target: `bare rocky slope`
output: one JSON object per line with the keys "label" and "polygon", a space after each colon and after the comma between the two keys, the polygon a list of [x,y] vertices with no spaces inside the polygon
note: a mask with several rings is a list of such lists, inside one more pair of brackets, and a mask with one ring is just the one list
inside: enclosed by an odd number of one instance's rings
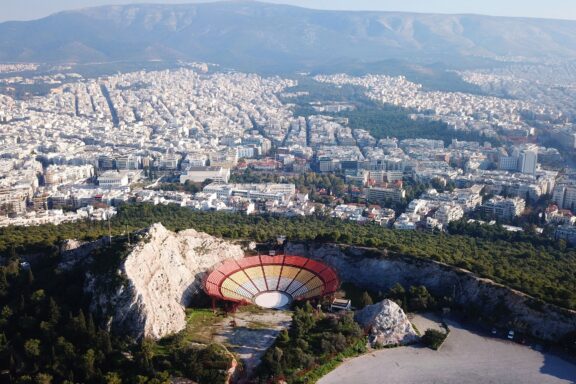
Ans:
{"label": "bare rocky slope", "polygon": [[454,303],[491,319],[502,326],[510,325],[538,338],[551,341],[558,341],[569,332],[576,332],[576,312],[541,302],[520,292],[496,283],[488,279],[480,278],[467,271],[432,261],[392,255],[372,249],[340,246],[333,244],[315,244],[289,243],[286,249],[286,253],[307,256],[327,264],[335,268],[343,282],[349,282],[363,288],[384,292],[397,283],[406,287],[419,285],[423,285],[435,295],[453,297]]}
{"label": "bare rocky slope", "polygon": [[130,333],[136,337],[141,336],[159,338],[184,330],[186,324],[184,308],[201,289],[201,285],[206,272],[213,266],[226,259],[241,259],[245,253],[239,245],[190,229],[176,233],[170,231],[160,224],[154,224],[147,231],[143,240],[136,245],[124,261],[117,276],[90,276],[85,289],[93,296],[92,309],[95,313],[108,317],[110,326],[113,330]]}

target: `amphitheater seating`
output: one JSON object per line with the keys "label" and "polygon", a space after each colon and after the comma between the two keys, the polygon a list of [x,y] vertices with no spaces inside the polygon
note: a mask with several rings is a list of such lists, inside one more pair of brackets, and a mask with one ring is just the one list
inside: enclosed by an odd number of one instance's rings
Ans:
{"label": "amphitheater seating", "polygon": [[248,276],[252,279],[262,278],[264,277],[262,268],[259,264],[258,266],[245,269],[244,270]]}
{"label": "amphitheater seating", "polygon": [[294,296],[296,297],[301,296],[307,292],[311,291],[319,287],[323,287],[323,282],[317,277],[313,277],[311,280],[307,281],[297,289],[292,292],[288,292],[290,293]]}
{"label": "amphitheater seating", "polygon": [[222,263],[218,269],[223,275],[228,275],[234,272],[239,269],[239,268],[235,261],[232,260]]}
{"label": "amphitheater seating", "polygon": [[293,280],[293,277],[289,277],[281,276],[277,287],[276,290],[281,291],[286,291],[286,290],[289,285]]}
{"label": "amphitheater seating", "polygon": [[297,277],[299,281],[303,282],[303,284],[307,282],[316,276],[317,275],[305,269],[301,269]]}
{"label": "amphitheater seating", "polygon": [[245,270],[241,270],[237,272],[236,272],[229,276],[229,279],[233,280],[235,282],[243,288],[248,291],[253,295],[257,294],[259,291],[253,283],[249,276],[243,271]]}
{"label": "amphitheater seating", "polygon": [[304,257],[288,255],[262,256],[249,257],[238,260],[227,260],[214,269],[205,279],[204,288],[207,294],[216,298],[239,302],[253,301],[259,293],[270,291],[282,291],[289,295],[296,300],[302,300],[330,294],[337,290],[339,283],[337,276],[333,269],[324,264]]}
{"label": "amphitheater seating", "polygon": [[276,290],[277,286],[278,286],[278,282],[282,268],[282,266],[280,265],[264,265],[263,267],[266,277],[268,284],[268,289],[271,290]]}
{"label": "amphitheater seating", "polygon": [[293,279],[297,276],[301,269],[299,268],[287,265],[284,265],[282,272],[282,276],[288,278]]}
{"label": "amphitheater seating", "polygon": [[316,274],[318,274],[327,267],[325,265],[314,260],[309,260],[309,261],[306,266],[307,269],[315,273]]}
{"label": "amphitheater seating", "polygon": [[320,295],[322,292],[322,287],[318,287],[313,290],[307,292],[302,295],[303,298],[311,298]]}
{"label": "amphitheater seating", "polygon": [[247,298],[251,298],[252,297],[254,293],[250,291],[243,286],[237,283],[230,279],[225,279],[222,285],[222,286],[226,288],[231,291],[236,292],[237,294]]}
{"label": "amphitheater seating", "polygon": [[264,275],[263,268],[259,265],[254,267],[248,268],[244,270],[249,277],[252,281],[258,290],[259,292],[268,290],[267,286],[267,282],[265,277]]}
{"label": "amphitheater seating", "polygon": [[235,292],[229,290],[225,288],[222,288],[222,293],[223,291],[225,295],[235,301],[250,301],[250,298],[241,295]]}
{"label": "amphitheater seating", "polygon": [[267,285],[268,281],[263,277],[259,278],[252,278],[253,283],[254,283],[258,290],[258,292],[262,292],[267,291],[269,290]]}
{"label": "amphitheater seating", "polygon": [[299,289],[303,286],[303,282],[297,279],[295,279],[286,287],[285,292],[290,293],[288,294],[293,295],[294,292]]}

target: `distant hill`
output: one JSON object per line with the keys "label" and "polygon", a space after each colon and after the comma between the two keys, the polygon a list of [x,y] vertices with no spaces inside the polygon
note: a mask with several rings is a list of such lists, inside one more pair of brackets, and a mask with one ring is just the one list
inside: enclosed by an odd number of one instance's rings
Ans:
{"label": "distant hill", "polygon": [[26,61],[54,63],[76,62],[81,63],[120,61],[193,59],[212,62],[240,69],[269,70],[308,70],[320,68],[356,68],[391,59],[422,63],[444,63],[448,65],[518,57],[528,60],[576,58],[576,21],[494,17],[471,15],[450,15],[373,12],[325,11],[288,6],[241,1],[183,5],[142,5],[108,6],[58,13],[42,19],[24,22],[6,22],[0,24],[0,61]]}

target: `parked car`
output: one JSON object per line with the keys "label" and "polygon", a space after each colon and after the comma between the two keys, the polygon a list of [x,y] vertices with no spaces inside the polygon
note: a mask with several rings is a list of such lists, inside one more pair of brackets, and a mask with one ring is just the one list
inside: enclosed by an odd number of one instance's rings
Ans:
{"label": "parked car", "polygon": [[511,329],[508,333],[507,337],[509,340],[513,340],[515,336],[515,332],[512,330]]}

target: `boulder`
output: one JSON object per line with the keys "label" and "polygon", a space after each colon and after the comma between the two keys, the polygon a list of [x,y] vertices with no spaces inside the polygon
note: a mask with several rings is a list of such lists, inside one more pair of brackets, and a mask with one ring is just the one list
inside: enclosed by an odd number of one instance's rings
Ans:
{"label": "boulder", "polygon": [[372,347],[379,346],[404,345],[412,343],[418,340],[418,336],[412,325],[403,311],[397,304],[387,299],[375,304],[367,306],[355,314],[355,319],[363,328],[369,332],[369,342]]}

